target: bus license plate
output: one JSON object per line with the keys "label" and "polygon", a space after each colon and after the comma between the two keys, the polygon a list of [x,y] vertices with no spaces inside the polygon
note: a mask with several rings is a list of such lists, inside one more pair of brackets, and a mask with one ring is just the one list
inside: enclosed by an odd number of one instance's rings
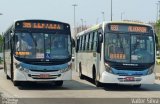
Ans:
{"label": "bus license plate", "polygon": [[49,74],[41,74],[40,73],[39,78],[49,78]]}
{"label": "bus license plate", "polygon": [[133,77],[125,77],[125,81],[135,81],[135,78]]}

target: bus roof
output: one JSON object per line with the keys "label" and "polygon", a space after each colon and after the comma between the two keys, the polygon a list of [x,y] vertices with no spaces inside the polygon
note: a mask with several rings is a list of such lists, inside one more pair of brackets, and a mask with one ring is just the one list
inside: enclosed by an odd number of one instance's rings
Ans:
{"label": "bus roof", "polygon": [[101,26],[102,28],[102,25],[103,23],[95,25],[94,25],[91,27],[77,34],[77,37],[89,32],[92,31],[99,29]]}
{"label": "bus roof", "polygon": [[98,29],[103,26],[109,24],[113,24],[111,23],[116,24],[129,24],[138,25],[142,25],[152,27],[151,25],[141,22],[137,21],[111,21],[107,22],[109,21],[105,21],[101,23],[100,24],[94,25],[86,30],[83,31],[77,34],[77,38],[78,37],[82,35],[91,31],[97,30]]}
{"label": "bus roof", "polygon": [[12,24],[8,27],[4,33],[5,34],[6,33],[11,29],[15,28],[15,24],[16,22],[27,21],[40,21],[53,22],[64,23],[62,24],[70,25],[67,23],[58,21],[52,20],[38,19],[16,19],[18,20],[14,20]]}
{"label": "bus roof", "polygon": [[151,26],[151,25],[141,22],[137,21],[131,21],[126,20],[122,21],[114,21],[106,22],[106,24],[111,23],[116,23],[119,24],[117,23],[122,24],[131,24],[138,25]]}
{"label": "bus roof", "polygon": [[25,21],[41,21],[52,22],[56,22],[65,24],[69,25],[69,23],[59,21],[51,20],[39,19],[21,19],[17,20],[14,20],[13,25],[17,22],[20,21],[18,22]]}
{"label": "bus roof", "polygon": [[[58,22],[65,23],[65,22],[52,20],[42,19],[18,19],[20,20],[15,20],[15,22],[18,21],[47,21],[54,22]],[[66,24],[67,24],[68,23],[66,23]]]}

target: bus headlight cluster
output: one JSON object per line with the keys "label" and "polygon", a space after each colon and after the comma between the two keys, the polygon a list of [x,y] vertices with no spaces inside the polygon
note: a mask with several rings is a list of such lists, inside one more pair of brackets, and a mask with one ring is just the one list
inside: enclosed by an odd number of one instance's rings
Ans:
{"label": "bus headlight cluster", "polygon": [[153,65],[149,68],[148,69],[148,74],[147,72],[148,75],[153,73],[154,69],[154,65]]}
{"label": "bus headlight cluster", "polygon": [[105,68],[107,72],[112,73],[112,68],[107,64],[105,64]]}
{"label": "bus headlight cluster", "polygon": [[23,72],[29,73],[29,70],[25,68],[20,67],[19,71],[20,70],[21,71],[25,71]]}
{"label": "bus headlight cluster", "polygon": [[29,73],[29,70],[28,69],[24,69],[25,72],[28,73]]}
{"label": "bus headlight cluster", "polygon": [[21,67],[18,69],[21,71],[25,70]]}
{"label": "bus headlight cluster", "polygon": [[23,72],[29,73],[29,70],[22,67],[20,64],[16,63],[15,62],[16,69],[20,70],[21,71],[25,71]]}
{"label": "bus headlight cluster", "polygon": [[61,69],[60,72],[61,73],[67,72],[67,71],[71,70],[72,66],[72,64],[69,64],[65,69]]}
{"label": "bus headlight cluster", "polygon": [[25,70],[21,67],[20,63],[15,63],[16,70],[17,69],[21,71]]}
{"label": "bus headlight cluster", "polygon": [[21,67],[19,63],[15,63],[15,67],[18,69]]}

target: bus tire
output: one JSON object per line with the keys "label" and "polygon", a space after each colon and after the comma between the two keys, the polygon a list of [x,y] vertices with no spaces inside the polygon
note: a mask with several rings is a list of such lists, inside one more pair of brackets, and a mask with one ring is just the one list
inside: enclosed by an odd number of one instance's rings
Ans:
{"label": "bus tire", "polygon": [[4,71],[7,75],[7,71],[5,61],[4,62]]}
{"label": "bus tire", "polygon": [[10,71],[11,75],[11,79],[14,83],[14,71],[12,65]]}
{"label": "bus tire", "polygon": [[93,72],[92,76],[93,74],[93,79],[94,83],[96,86],[97,87],[101,87],[101,83],[97,80],[96,71],[94,67]]}
{"label": "bus tire", "polygon": [[6,79],[9,79],[7,80],[12,79],[7,75],[6,75]]}
{"label": "bus tire", "polygon": [[55,81],[55,85],[59,87],[61,87],[63,85],[63,81]]}
{"label": "bus tire", "polygon": [[4,71],[6,75],[6,79],[9,79],[7,80],[12,79],[7,75],[7,71],[5,61],[4,63]]}
{"label": "bus tire", "polygon": [[84,79],[84,75],[82,73],[81,62],[79,65],[79,77],[80,79]]}

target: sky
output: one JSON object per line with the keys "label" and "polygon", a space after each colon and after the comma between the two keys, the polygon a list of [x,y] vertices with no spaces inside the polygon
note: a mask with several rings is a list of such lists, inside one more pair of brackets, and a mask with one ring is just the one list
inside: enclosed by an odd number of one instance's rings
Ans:
{"label": "sky", "polygon": [[[73,29],[74,19],[74,13],[73,4],[77,4],[78,5],[75,10],[76,10],[76,25],[81,25],[82,23],[82,18],[83,20],[83,24],[88,25],[93,25],[97,23],[101,23],[103,20],[103,16],[102,12],[104,12],[105,21],[110,21],[111,13],[111,0],[0,0],[0,13],[4,14],[0,16],[0,33],[5,32],[6,29],[12,24],[14,20],[25,19],[38,19],[53,20],[65,22],[70,24]],[[122,19],[129,20],[138,20],[144,22],[152,22],[156,21],[157,15],[157,7],[156,3],[159,2],[156,0],[112,0],[113,7],[113,21],[121,20],[121,13],[122,15]]]}

